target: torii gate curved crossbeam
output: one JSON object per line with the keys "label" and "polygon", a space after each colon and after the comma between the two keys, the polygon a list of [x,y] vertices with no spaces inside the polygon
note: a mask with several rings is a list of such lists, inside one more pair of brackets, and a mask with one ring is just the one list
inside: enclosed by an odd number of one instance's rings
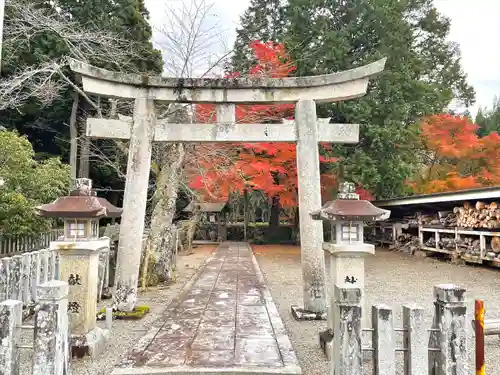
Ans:
{"label": "torii gate curved crossbeam", "polygon": [[[114,72],[98,68],[76,60],[70,60],[71,69],[81,77],[84,91],[93,94],[112,97],[135,99],[133,119],[112,120],[108,119],[88,119],[87,135],[92,137],[130,139],[127,171],[115,282],[114,304],[118,309],[128,311],[135,307],[146,207],[148,182],[151,160],[151,142],[156,141],[211,142],[246,142],[250,141],[273,142],[296,142],[301,245],[304,297],[304,310],[321,315],[326,309],[325,276],[325,267],[322,249],[323,235],[321,222],[313,220],[309,214],[321,207],[321,203],[318,142],[358,143],[358,125],[332,124],[316,119],[316,102],[342,101],[363,96],[366,92],[369,80],[385,68],[385,58],[367,65],[336,73],[309,77],[285,78],[245,78],[229,79],[199,78],[169,78]],[[154,100],[171,102],[216,103],[217,124],[156,124]],[[287,122],[283,124],[235,124],[235,107],[236,103],[296,103],[294,122]]]}
{"label": "torii gate curved crossbeam", "polygon": [[105,96],[127,98],[136,98],[144,95],[144,89],[147,88],[150,98],[162,101],[179,101],[203,103],[294,103],[300,100],[314,100],[318,102],[326,102],[341,101],[355,98],[365,95],[370,78],[384,70],[386,59],[384,58],[367,65],[345,71],[324,75],[301,77],[271,78],[234,78],[229,79],[207,78],[175,78],[153,77],[145,75],[119,73],[95,67],[76,60],[70,60],[71,69],[82,76],[84,90],[89,93]]}

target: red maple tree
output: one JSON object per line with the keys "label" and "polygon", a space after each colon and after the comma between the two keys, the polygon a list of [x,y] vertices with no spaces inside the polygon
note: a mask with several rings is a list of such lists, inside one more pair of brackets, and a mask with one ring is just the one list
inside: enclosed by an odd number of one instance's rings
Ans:
{"label": "red maple tree", "polygon": [[[202,193],[206,199],[225,201],[231,192],[241,192],[245,189],[261,190],[273,203],[285,208],[297,207],[297,186],[296,147],[294,143],[277,143],[206,144],[197,153],[199,158],[197,170],[190,174],[190,187]],[[255,41],[250,44],[257,63],[247,74],[251,77],[259,77],[282,78],[290,75],[295,69],[282,44]],[[293,119],[295,104],[277,104],[275,105],[236,105],[235,115],[237,123],[281,123],[284,118]],[[196,105],[196,117],[199,122],[212,123],[216,121],[215,105],[209,104]],[[320,178],[324,198],[331,198],[330,193],[335,190],[337,183],[332,173],[323,173]],[[331,149],[330,144],[321,144],[320,162],[324,164],[335,163],[338,159],[327,155]],[[215,149],[219,151],[218,157],[204,157],[208,149]],[[360,188],[362,199],[373,199],[372,195]],[[239,72],[228,74],[229,78],[242,76]]]}
{"label": "red maple tree", "polygon": [[424,167],[419,175],[413,180],[408,182],[415,193],[429,193],[467,189],[500,184],[500,137],[495,131],[483,137],[477,136],[478,125],[471,122],[467,117],[444,114],[440,114],[424,118],[420,124],[421,141],[424,152]]}

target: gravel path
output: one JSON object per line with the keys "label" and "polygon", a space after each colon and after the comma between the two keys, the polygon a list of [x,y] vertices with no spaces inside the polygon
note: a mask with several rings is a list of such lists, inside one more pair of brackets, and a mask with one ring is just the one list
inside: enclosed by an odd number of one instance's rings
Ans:
{"label": "gravel path", "polygon": [[[215,249],[217,245],[199,245],[194,250],[194,255],[179,255],[178,260],[177,283],[167,286],[149,288],[145,291],[140,292],[138,305],[148,305],[152,310],[144,319],[137,321],[114,320],[112,330],[111,339],[107,345],[105,352],[95,359],[90,358],[76,359],[72,360],[72,375],[110,375],[114,366],[124,354],[134,346],[139,338],[143,336],[160,316],[172,299],[176,296],[207,258]],[[26,351],[22,356],[22,363],[21,374],[26,375],[31,374],[31,351]],[[25,331],[23,335],[23,343],[31,345],[30,333]],[[110,301],[103,301],[99,304],[100,308],[109,305]],[[104,322],[98,322],[99,325],[105,328]]]}
{"label": "gravel path", "polygon": [[[374,257],[368,258],[366,265],[366,298],[368,304],[382,303],[393,306],[397,327],[401,327],[401,304],[414,302],[426,308],[426,319],[430,328],[432,322],[433,306],[433,285],[444,283],[453,283],[467,289],[468,322],[473,319],[473,300],[478,297],[486,301],[486,318],[500,318],[500,270],[490,269],[484,267],[464,266],[454,265],[448,262],[429,258],[422,258],[379,249]],[[259,246],[253,245],[253,249],[269,287],[282,319],[289,333],[292,343],[300,362],[304,375],[323,375],[328,372],[328,364],[319,348],[318,333],[326,328],[326,322],[296,322],[289,311],[292,304],[302,305],[302,297],[300,254],[300,248],[292,246]],[[486,336],[486,372],[490,375],[500,375],[500,367],[496,363],[496,359],[500,357],[500,340],[498,336]],[[469,332],[469,348],[473,347],[473,335],[470,322],[468,324]],[[469,373],[474,373],[473,355],[470,362],[471,366]],[[397,356],[400,368],[402,354]],[[365,374],[371,373],[366,365]],[[397,374],[402,374],[401,369]]]}

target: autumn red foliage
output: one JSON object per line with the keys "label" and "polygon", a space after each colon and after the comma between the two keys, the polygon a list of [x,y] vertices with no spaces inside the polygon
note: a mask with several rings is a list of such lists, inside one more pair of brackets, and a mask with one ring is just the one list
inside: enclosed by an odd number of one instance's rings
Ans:
{"label": "autumn red foliage", "polygon": [[[251,189],[263,191],[269,198],[279,197],[280,206],[289,208],[297,205],[297,185],[296,152],[295,144],[289,143],[245,143],[241,144],[225,144],[205,145],[206,149],[216,148],[220,151],[217,157],[206,158],[198,163],[199,167],[190,176],[190,187],[204,194],[205,199],[225,201],[231,192],[240,191]],[[258,77],[279,78],[289,76],[295,69],[282,44],[266,43],[255,41],[249,45],[253,52],[257,63],[247,74],[251,77]],[[281,104],[277,105],[236,105],[236,122],[243,123],[281,123],[283,118],[293,119],[295,104]],[[212,123],[216,121],[215,105],[210,104],[196,105],[196,112],[197,122]],[[321,174],[323,197],[332,198],[327,194],[335,188],[337,182],[331,173]],[[325,144],[319,157],[321,162],[325,164],[337,162],[336,158],[325,156],[330,147]],[[360,188],[359,191],[364,199],[374,199],[369,193]],[[229,78],[242,76],[239,72],[227,75]],[[199,154],[202,160],[203,155]]]}
{"label": "autumn red foliage", "polygon": [[479,126],[473,123],[466,117],[441,114],[425,118],[420,124],[421,142],[425,151],[423,161],[425,165],[420,175],[408,183],[416,193],[428,193],[458,190],[498,185],[500,184],[500,136],[495,132],[480,138],[477,133]]}

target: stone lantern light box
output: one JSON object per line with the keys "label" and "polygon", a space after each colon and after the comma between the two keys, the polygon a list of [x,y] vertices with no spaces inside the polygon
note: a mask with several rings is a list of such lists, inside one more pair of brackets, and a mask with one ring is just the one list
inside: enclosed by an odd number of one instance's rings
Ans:
{"label": "stone lantern light box", "polygon": [[50,203],[37,207],[38,214],[45,217],[60,218],[64,220],[64,236],[50,243],[50,249],[56,251],[59,257],[59,279],[69,283],[69,294],[68,309],[73,352],[78,356],[88,354],[92,356],[98,355],[103,348],[103,344],[109,335],[108,331],[97,327],[96,320],[99,278],[99,256],[102,251],[109,251],[110,239],[106,237],[99,238],[99,219],[106,217],[121,217],[122,209],[114,206],[104,198],[97,197],[95,191],[92,191],[92,180],[82,178],[76,180],[76,187],[69,196],[61,197]]}
{"label": "stone lantern light box", "polygon": [[[355,186],[353,183],[345,182],[341,184],[337,199],[326,203],[321,209],[311,214],[313,219],[329,221],[331,224],[331,239],[330,243],[336,245],[354,245],[363,243],[363,230],[365,222],[376,221],[383,221],[388,219],[390,215],[390,211],[378,208],[368,201],[364,200],[359,200],[359,195],[355,193]],[[328,243],[327,247],[331,247]]]}
{"label": "stone lantern light box", "polygon": [[104,217],[113,218],[121,217],[122,209],[114,206],[104,198],[97,197],[95,191],[92,191],[92,182],[90,179],[82,178],[76,180],[75,189],[67,196],[58,198],[54,202],[37,207],[40,215],[45,217],[62,218],[64,221],[64,240],[73,242],[95,240],[99,239],[99,220]]}

